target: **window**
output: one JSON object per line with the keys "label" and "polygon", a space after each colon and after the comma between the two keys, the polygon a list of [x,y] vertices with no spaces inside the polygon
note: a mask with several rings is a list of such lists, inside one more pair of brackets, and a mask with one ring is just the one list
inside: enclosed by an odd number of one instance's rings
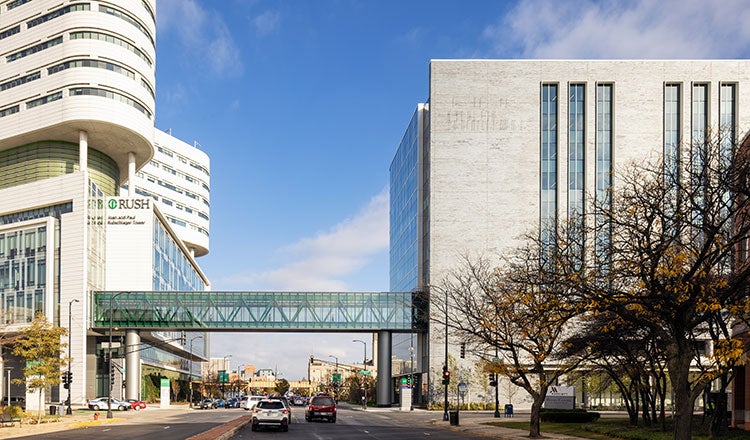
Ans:
{"label": "window", "polygon": [[38,71],[31,74],[0,84],[0,91],[3,91],[26,83],[40,78],[40,72]]}
{"label": "window", "polygon": [[15,8],[30,2],[31,0],[16,0],[9,2],[6,6],[7,10],[11,10]]}
{"label": "window", "polygon": [[36,99],[28,102],[26,104],[27,109],[29,109],[55,101],[56,101],[62,98],[62,92],[61,91],[54,93],[41,98]]}
{"label": "window", "polygon": [[0,110],[0,117],[4,117],[9,115],[14,114],[19,112],[19,105],[16,105]]}
{"label": "window", "polygon": [[51,20],[59,17],[70,12],[88,10],[90,10],[90,6],[87,2],[82,4],[74,4],[63,7],[53,11],[31,20],[27,22],[27,28],[31,28]]}
{"label": "window", "polygon": [[126,95],[120,93],[98,88],[86,87],[82,87],[80,88],[71,88],[69,91],[69,96],[96,96],[103,97],[121,102],[126,104],[145,114],[147,117],[151,118],[151,114],[146,107]]}
{"label": "window", "polygon": [[64,62],[48,68],[48,76],[70,68],[77,68],[84,67],[97,68],[112,71],[127,76],[132,79],[135,79],[135,74],[131,71],[113,63],[91,59],[77,59]]}
{"label": "window", "polygon": [[60,36],[53,39],[35,45],[10,55],[6,56],[6,62],[10,63],[19,59],[27,56],[41,51],[62,43],[62,37]]}
{"label": "window", "polygon": [[558,86],[554,84],[542,84],[541,115],[541,180],[540,184],[541,192],[541,231],[543,245],[552,245],[556,223],[557,199],[556,177],[557,165],[557,135],[558,111],[557,104]]}
{"label": "window", "polygon": [[571,255],[582,265],[585,245],[583,233],[584,229],[585,157],[585,84],[571,84],[569,88],[568,135],[568,218],[570,223],[569,238],[571,245]]}
{"label": "window", "polygon": [[679,161],[680,125],[680,84],[666,84],[664,91],[664,159],[665,173],[666,177],[673,180],[669,184],[677,184],[679,169]]}
{"label": "window", "polygon": [[20,25],[15,26],[1,32],[0,33],[0,40],[8,37],[12,35],[16,34],[20,32]]}
{"label": "window", "polygon": [[[597,84],[596,109],[596,169],[595,198],[598,209],[608,210],[611,203],[610,191],[611,187],[612,159],[612,143],[613,137],[612,133],[613,123],[612,119],[613,107],[613,84]],[[611,240],[611,226],[602,214],[597,214],[595,219],[596,233],[595,244],[596,260],[605,272],[610,260],[609,247]]]}
{"label": "window", "polygon": [[72,32],[70,35],[70,39],[91,39],[108,42],[124,48],[135,54],[150,66],[154,65],[149,57],[142,51],[135,46],[120,38],[109,34],[98,32],[83,31],[81,32]]}
{"label": "window", "polygon": [[135,27],[139,30],[151,41],[152,45],[156,44],[155,43],[153,38],[145,27],[137,20],[129,14],[123,11],[104,5],[99,5],[99,11],[114,16],[123,20],[127,22]]}

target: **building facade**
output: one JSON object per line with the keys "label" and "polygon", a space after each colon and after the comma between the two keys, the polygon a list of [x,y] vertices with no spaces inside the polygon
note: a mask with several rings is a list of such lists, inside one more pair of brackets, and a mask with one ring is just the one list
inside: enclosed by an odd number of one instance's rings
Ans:
{"label": "building facade", "polygon": [[[136,173],[155,157],[155,0],[91,1],[12,0],[0,2],[0,44],[4,48],[0,62],[0,312],[6,316],[3,333],[17,333],[40,311],[55,325],[70,327],[70,344],[67,355],[72,358],[71,401],[75,404],[107,393],[110,375],[103,359],[105,336],[90,331],[91,292],[109,290],[168,290],[180,287],[205,291],[209,284],[193,256],[208,253],[208,220],[202,225],[206,234],[194,237],[186,230],[182,237],[158,205],[138,195]],[[141,397],[141,375],[171,373],[173,378],[187,377],[187,340],[162,334],[129,332],[124,341],[137,356],[118,360],[114,396]],[[136,199],[146,220],[130,238],[113,217],[117,208],[132,205]],[[1,360],[13,379],[21,376],[22,364],[4,347]],[[208,169],[208,156],[190,151],[182,156]],[[46,397],[47,402],[66,399],[62,386]],[[11,396],[23,396],[26,387],[11,384]],[[206,337],[195,350],[201,357],[209,345]],[[159,131],[158,137],[166,144],[179,142]],[[126,268],[132,276],[118,278],[117,273]],[[208,186],[208,178],[201,175],[202,183]],[[208,209],[201,211],[208,218]]]}
{"label": "building facade", "polygon": [[[709,130],[720,130],[736,139],[750,128],[750,63],[744,60],[613,61],[609,60],[433,60],[430,64],[429,102],[417,106],[391,164],[391,250],[390,263],[391,291],[428,290],[459,265],[461,256],[497,257],[519,245],[519,236],[535,228],[544,231],[561,221],[579,218],[592,200],[601,200],[617,181],[617,170],[629,163],[663,156],[670,164],[689,153],[689,146]],[[428,335],[419,335],[417,372],[423,379],[422,393],[425,401],[439,403],[443,400],[440,376],[447,350],[453,370],[451,386],[461,380],[469,384],[469,399],[481,400],[495,394],[484,375],[476,371],[471,353],[461,360],[459,341],[444,338],[445,326],[432,319]],[[501,382],[500,401],[522,407],[530,405],[524,394]]]}

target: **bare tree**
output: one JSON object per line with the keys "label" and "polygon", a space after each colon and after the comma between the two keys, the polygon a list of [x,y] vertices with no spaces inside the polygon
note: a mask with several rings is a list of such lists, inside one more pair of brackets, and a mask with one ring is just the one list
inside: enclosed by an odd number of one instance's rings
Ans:
{"label": "bare tree", "polygon": [[[725,138],[718,137],[696,147],[690,161],[679,164],[662,161],[635,166],[618,175],[618,189],[612,193],[612,206],[598,205],[594,213],[596,225],[610,232],[605,255],[606,263],[591,266],[596,275],[581,279],[587,282],[577,290],[594,313],[609,312],[652,333],[662,344],[675,399],[675,439],[690,439],[694,402],[712,380],[728,372],[742,355],[741,344],[731,334],[719,332],[708,333],[708,323],[728,318],[726,311],[746,301],[746,289],[750,267],[737,249],[745,249],[750,228],[747,178],[750,170],[747,154]],[[715,349],[708,362],[699,362],[701,355],[695,341],[713,336]],[[691,374],[691,366],[701,367],[699,374]]]}
{"label": "bare tree", "polygon": [[[576,357],[558,356],[562,351],[562,344],[573,321],[581,311],[581,307],[562,287],[568,285],[559,278],[570,276],[571,267],[579,267],[561,244],[566,234],[559,235],[552,246],[539,233],[526,236],[524,243],[510,259],[494,264],[487,258],[472,259],[464,257],[461,265],[452,272],[437,286],[432,286],[433,319],[442,323],[447,319],[448,327],[454,331],[454,336],[476,347],[497,349],[499,360],[491,362],[489,369],[506,377],[515,385],[524,389],[533,399],[530,422],[530,437],[540,437],[540,411],[549,386],[574,369],[586,356],[580,351]],[[574,254],[573,259],[578,261],[580,256]]]}

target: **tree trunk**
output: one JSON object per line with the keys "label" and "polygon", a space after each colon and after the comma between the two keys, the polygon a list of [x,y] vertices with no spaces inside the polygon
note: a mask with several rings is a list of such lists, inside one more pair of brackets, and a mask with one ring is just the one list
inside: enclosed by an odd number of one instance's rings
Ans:
{"label": "tree trunk", "polygon": [[669,365],[669,372],[674,392],[674,404],[675,408],[674,425],[674,440],[691,440],[693,409],[694,404],[690,387],[689,374],[689,369],[691,357],[686,349],[681,352],[677,348],[677,355],[670,356]]}
{"label": "tree trunk", "polygon": [[532,404],[530,418],[530,425],[529,438],[541,438],[540,423],[540,412],[546,393],[546,391],[538,396],[534,396],[534,400]]}

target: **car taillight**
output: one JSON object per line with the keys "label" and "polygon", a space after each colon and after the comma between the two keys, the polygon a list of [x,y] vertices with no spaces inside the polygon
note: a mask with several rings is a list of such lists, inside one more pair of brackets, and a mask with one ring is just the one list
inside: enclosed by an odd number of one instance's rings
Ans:
{"label": "car taillight", "polygon": [[289,411],[286,409],[284,409],[283,412],[285,414],[289,414]]}
{"label": "car taillight", "polygon": [[254,413],[258,413],[258,410],[256,406],[255,408],[253,408],[252,412]]}

